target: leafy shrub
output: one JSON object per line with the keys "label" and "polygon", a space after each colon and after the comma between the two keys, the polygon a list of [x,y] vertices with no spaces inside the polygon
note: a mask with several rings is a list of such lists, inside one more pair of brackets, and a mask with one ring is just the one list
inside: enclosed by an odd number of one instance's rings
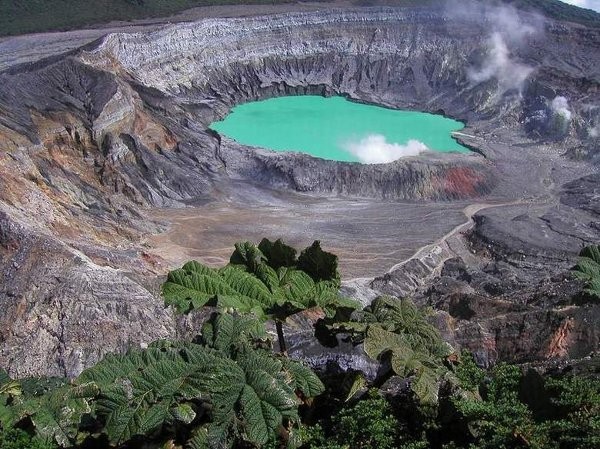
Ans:
{"label": "leafy shrub", "polygon": [[537,413],[523,396],[531,386],[525,383],[526,378],[519,367],[502,363],[487,372],[477,367],[471,357],[465,353],[456,374],[462,388],[471,391],[474,395],[457,395],[454,399],[454,405],[466,422],[472,436],[472,449],[505,447],[550,449],[554,448],[567,449],[588,449],[600,447],[600,379],[569,376],[543,379],[536,375],[541,380],[542,392],[542,413]]}
{"label": "leafy shrub", "polygon": [[484,370],[478,367],[471,353],[467,351],[463,351],[461,355],[460,363],[456,369],[456,376],[462,388],[471,391],[478,391],[479,387],[483,384],[486,374]]}
{"label": "leafy shrub", "polygon": [[469,429],[475,441],[474,447],[484,449],[511,448],[526,447],[544,449],[549,449],[556,446],[549,438],[545,430],[534,421],[532,411],[519,398],[519,387],[522,373],[518,367],[499,363],[490,373],[480,388],[481,399],[475,398],[463,398],[454,402],[457,409],[467,421]]}
{"label": "leafy shrub", "polygon": [[600,447],[600,380],[591,378],[568,376],[561,378],[550,378],[546,383],[552,402],[557,408],[557,419],[551,419],[545,425],[553,439],[559,442],[561,449],[591,449]]}
{"label": "leafy shrub", "polygon": [[363,310],[352,314],[350,321],[342,322],[334,322],[328,326],[331,331],[350,334],[356,343],[362,342],[366,353],[371,358],[389,362],[394,374],[411,379],[411,388],[423,403],[437,403],[439,381],[447,371],[443,364],[443,358],[449,354],[449,347],[442,340],[438,330],[427,321],[427,314],[408,299],[400,299],[384,296],[376,299]]}
{"label": "leafy shrub", "polygon": [[367,398],[359,401],[353,405],[343,408],[331,418],[327,425],[326,432],[321,425],[317,425],[308,434],[309,439],[305,445],[306,449],[336,449],[340,448],[361,449],[375,448],[386,449],[393,449],[397,447],[401,425],[396,418],[390,404],[378,394],[377,390],[371,390]]}
{"label": "leafy shrub", "polygon": [[210,268],[195,261],[188,262],[182,268],[170,272],[162,288],[162,292],[167,305],[173,305],[181,314],[206,306],[213,306],[222,309],[234,309],[239,313],[250,313],[261,319],[274,319],[277,327],[280,350],[285,353],[286,346],[281,323],[289,316],[312,307],[320,307],[330,316],[334,315],[338,309],[344,307],[352,309],[356,308],[357,303],[341,297],[338,292],[340,284],[337,256],[322,250],[317,240],[297,258],[295,249],[286,245],[280,240],[272,242],[264,238],[258,247],[250,242],[237,243],[228,265],[220,269]]}
{"label": "leafy shrub", "polygon": [[26,432],[20,429],[9,429],[5,430],[0,430],[0,449],[56,449],[55,445],[32,436]]}
{"label": "leafy shrub", "polygon": [[23,422],[29,422],[39,440],[65,447],[70,447],[74,445],[79,435],[79,425],[83,416],[92,412],[90,401],[97,393],[97,386],[89,384],[83,384],[76,386],[68,385],[64,379],[49,378],[29,379],[24,379],[18,382],[12,380],[2,371],[0,378],[2,383],[0,398],[0,423],[4,429],[10,429]]}
{"label": "leafy shrub", "polygon": [[598,299],[600,299],[600,245],[592,245],[583,249],[580,254],[580,258],[574,269],[576,276],[580,279],[586,281],[586,288],[585,292]]}

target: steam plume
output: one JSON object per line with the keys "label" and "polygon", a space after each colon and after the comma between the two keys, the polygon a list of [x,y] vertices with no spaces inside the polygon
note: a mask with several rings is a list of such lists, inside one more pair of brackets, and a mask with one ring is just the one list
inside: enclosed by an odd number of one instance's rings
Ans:
{"label": "steam plume", "polygon": [[554,115],[561,118],[566,122],[570,122],[572,117],[572,113],[569,108],[568,101],[564,96],[556,96],[551,103],[551,107]]}
{"label": "steam plume", "polygon": [[387,142],[385,136],[377,134],[371,134],[357,141],[348,141],[343,144],[344,150],[356,156],[360,162],[367,164],[374,164],[391,162],[403,157],[414,156],[429,149],[423,142],[415,140],[409,140],[406,145]]}
{"label": "steam plume", "polygon": [[532,68],[512,60],[507,46],[500,32],[496,32],[489,38],[488,43],[490,50],[482,66],[478,69],[468,71],[468,76],[471,82],[478,84],[496,78],[498,82],[499,93],[503,93],[512,89],[516,89],[520,91],[525,81],[533,71]]}
{"label": "steam plume", "polygon": [[521,91],[525,81],[533,71],[533,68],[517,61],[513,57],[512,52],[525,44],[527,39],[536,34],[542,29],[543,19],[538,15],[519,13],[515,8],[507,6],[488,6],[473,2],[449,0],[447,11],[450,16],[479,23],[486,22],[490,32],[486,42],[487,53],[480,65],[469,69],[467,75],[472,83],[477,84],[494,79],[498,81],[498,95],[514,89]]}
{"label": "steam plume", "polygon": [[569,107],[568,100],[563,96],[556,96],[550,103],[551,116],[550,129],[552,133],[559,136],[563,136],[567,134],[569,130],[571,121],[573,115]]}

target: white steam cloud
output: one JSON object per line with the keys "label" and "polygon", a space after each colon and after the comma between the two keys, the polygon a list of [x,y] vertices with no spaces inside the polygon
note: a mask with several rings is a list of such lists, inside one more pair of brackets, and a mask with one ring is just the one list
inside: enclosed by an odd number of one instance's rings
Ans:
{"label": "white steam cloud", "polygon": [[557,96],[551,101],[550,106],[552,113],[552,120],[551,125],[553,131],[563,135],[568,133],[573,115],[569,107],[568,100],[563,96]]}
{"label": "white steam cloud", "polygon": [[348,141],[342,144],[343,149],[357,157],[361,163],[370,164],[388,163],[404,157],[417,155],[424,151],[428,150],[428,147],[422,142],[415,140],[410,140],[404,145],[387,142],[385,136],[378,134],[372,134],[356,141]]}
{"label": "white steam cloud", "polygon": [[477,84],[488,81],[494,78],[498,79],[498,87],[501,94],[512,89],[516,89],[520,91],[525,81],[533,71],[531,67],[511,60],[510,52],[503,37],[499,32],[494,32],[488,41],[489,49],[488,55],[479,69],[472,69],[468,71],[468,76],[470,81]]}
{"label": "white steam cloud", "polygon": [[514,57],[513,52],[526,44],[527,39],[539,33],[543,28],[543,19],[538,15],[519,12],[513,7],[507,6],[488,6],[466,1],[449,0],[447,10],[449,16],[468,20],[478,23],[484,22],[490,31],[486,41],[487,53],[479,65],[468,70],[467,75],[472,84],[477,84],[489,81],[493,79],[497,80],[499,96],[512,89],[521,91],[524,83],[534,70],[532,67],[518,61]]}
{"label": "white steam cloud", "polygon": [[570,122],[572,117],[572,113],[569,107],[567,98],[563,96],[557,96],[552,100],[551,105],[552,110],[555,115],[561,117],[565,122]]}

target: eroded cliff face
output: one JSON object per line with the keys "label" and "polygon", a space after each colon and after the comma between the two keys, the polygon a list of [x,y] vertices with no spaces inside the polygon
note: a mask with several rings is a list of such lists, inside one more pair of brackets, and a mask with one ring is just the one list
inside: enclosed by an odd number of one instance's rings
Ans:
{"label": "eroded cliff face", "polygon": [[[544,34],[531,37],[529,45],[512,48],[511,57],[537,66],[529,81],[519,89],[501,90],[497,77],[475,84],[468,72],[485,61],[490,23],[423,8],[369,8],[321,13],[300,13],[241,19],[212,19],[184,25],[172,25],[151,33],[113,34],[70,54],[0,72],[0,309],[2,313],[0,363],[14,374],[74,375],[107,352],[181,333],[171,311],[162,307],[158,293],[159,275],[166,271],[165,262],[140,246],[140,236],[161,230],[162,225],[146,218],[147,208],[236,199],[228,194],[231,180],[319,195],[419,201],[481,200],[484,196],[503,203],[527,198],[553,205],[561,186],[597,169],[592,164],[563,156],[563,152],[593,145],[588,125],[599,118],[588,106],[599,103],[600,34],[595,30],[546,21]],[[346,95],[355,100],[445,114],[468,122],[461,139],[477,152],[467,155],[426,155],[373,166],[318,160],[302,154],[284,154],[244,147],[207,129],[209,124],[240,102],[279,95],[304,94]],[[599,239],[598,228],[585,223],[577,246],[568,237],[551,246],[549,237],[537,244],[553,256],[544,262],[537,249],[529,252],[530,265],[551,274],[568,267],[582,243]],[[569,97],[571,120],[563,136],[542,135],[551,117],[527,128],[526,119],[558,94]],[[475,234],[503,235],[498,229],[507,229],[504,240],[511,241],[512,229],[477,217]],[[557,208],[552,222],[564,224],[558,235],[571,235],[574,224]],[[593,223],[593,196],[572,207]],[[433,278],[453,253],[449,252],[425,271],[425,278]],[[550,354],[570,355],[568,343],[555,343]],[[525,247],[539,228],[537,220],[524,236]],[[372,287],[389,292],[385,282],[374,281]]]}

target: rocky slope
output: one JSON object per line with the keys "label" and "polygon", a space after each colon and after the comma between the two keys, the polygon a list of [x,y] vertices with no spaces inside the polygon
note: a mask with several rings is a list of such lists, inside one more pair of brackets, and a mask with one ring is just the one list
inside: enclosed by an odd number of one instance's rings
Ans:
{"label": "rocky slope", "polygon": [[[164,261],[141,246],[141,236],[161,230],[162,225],[147,218],[145,211],[153,207],[178,207],[210,201],[241,201],[237,186],[244,183],[323,196],[374,198],[390,201],[456,201],[514,203],[509,213],[491,207],[475,215],[472,232],[423,268],[415,261],[418,285],[406,287],[416,276],[391,272],[363,288],[374,292],[423,294],[422,302],[435,304],[460,322],[445,322],[452,340],[474,349],[486,347],[495,332],[494,349],[499,358],[524,353],[537,357],[579,355],[597,348],[597,321],[590,334],[579,330],[588,313],[577,307],[556,313],[571,320],[569,326],[550,312],[546,303],[533,311],[514,300],[524,288],[537,292],[546,279],[569,268],[582,244],[599,240],[596,151],[595,125],[600,122],[600,30],[523,14],[517,15],[494,9],[463,13],[437,8],[362,8],[313,13],[295,13],[239,19],[212,19],[133,34],[112,34],[71,53],[0,71],[0,312],[0,365],[17,375],[36,374],[73,375],[108,352],[187,331],[162,305],[156,289],[166,269]],[[280,95],[305,93],[338,94],[387,106],[443,113],[468,123],[460,139],[476,151],[469,155],[426,155],[383,165],[368,166],[319,160],[300,154],[279,154],[238,145],[206,128],[238,102]],[[467,259],[470,281],[459,280],[453,289],[435,289],[456,271],[448,265],[455,256]],[[511,348],[517,334],[497,331],[498,316],[516,315],[504,319],[510,329],[532,323],[532,332],[518,336],[530,346]],[[555,351],[529,351],[533,347],[546,347],[566,328],[574,337]],[[452,296],[461,304],[475,295],[474,315],[449,311]],[[540,327],[549,332],[543,343],[528,337]],[[493,307],[499,295],[508,309]],[[484,285],[500,284],[494,295]],[[572,290],[556,294],[568,300]]]}

